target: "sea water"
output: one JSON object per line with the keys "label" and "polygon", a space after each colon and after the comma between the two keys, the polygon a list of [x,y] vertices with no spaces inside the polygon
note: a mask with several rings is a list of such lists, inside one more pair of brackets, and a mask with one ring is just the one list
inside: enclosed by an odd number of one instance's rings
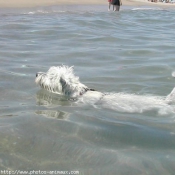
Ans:
{"label": "sea water", "polygon": [[174,87],[175,80],[170,76],[175,69],[175,32],[174,28],[175,10],[156,7],[123,7],[120,12],[107,12],[107,6],[60,6],[58,7],[40,7],[28,9],[2,9],[0,13],[0,170],[17,171],[46,171],[60,171],[56,173],[69,173],[91,175],[128,175],[150,174],[155,175],[174,175],[175,169],[175,113],[161,114],[154,110],[138,113],[109,109],[87,105],[79,105],[62,96],[49,93],[36,86],[34,81],[36,72],[41,71],[46,72],[50,66],[57,66],[62,65],[74,66],[76,76],[80,76],[80,81],[89,87],[102,92],[116,93],[120,92],[130,94],[166,97]]}

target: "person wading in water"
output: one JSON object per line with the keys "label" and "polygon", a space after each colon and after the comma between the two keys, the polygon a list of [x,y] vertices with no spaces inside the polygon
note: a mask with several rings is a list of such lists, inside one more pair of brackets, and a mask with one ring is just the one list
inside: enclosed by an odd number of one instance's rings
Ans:
{"label": "person wading in water", "polygon": [[114,9],[113,7],[114,11],[119,11],[120,9],[121,4],[122,6],[122,1],[120,0],[112,0],[111,3],[115,8]]}
{"label": "person wading in water", "polygon": [[[111,7],[112,0],[108,0],[109,4],[108,9],[108,11],[110,11],[110,7]],[[114,7],[113,5],[113,9],[114,11]]]}

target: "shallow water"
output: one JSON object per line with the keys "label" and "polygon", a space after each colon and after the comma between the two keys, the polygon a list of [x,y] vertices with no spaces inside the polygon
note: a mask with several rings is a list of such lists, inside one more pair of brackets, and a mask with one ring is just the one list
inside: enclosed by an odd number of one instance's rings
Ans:
{"label": "shallow water", "polygon": [[79,174],[92,175],[104,174],[117,175],[127,174],[132,175],[149,174],[154,175],[173,175],[175,171],[175,113],[170,113],[162,115],[154,110],[138,113],[131,113],[87,105],[79,105],[61,96],[49,93],[36,86],[34,82],[36,71],[47,71],[49,67],[63,64],[75,67],[75,74],[80,77],[81,82],[92,88],[96,89],[102,92],[116,93],[120,92],[130,94],[144,95],[165,97],[173,89],[175,82],[171,75],[175,68],[174,54],[175,38],[174,26],[175,10],[167,9],[144,7],[145,8],[129,7],[123,8],[119,13],[107,12],[105,6],[92,6],[84,8],[80,6],[73,8],[64,6],[62,7],[54,7],[13,10],[2,10],[0,14],[0,97],[0,170],[36,170],[47,171],[51,170],[66,171],[79,171]]}

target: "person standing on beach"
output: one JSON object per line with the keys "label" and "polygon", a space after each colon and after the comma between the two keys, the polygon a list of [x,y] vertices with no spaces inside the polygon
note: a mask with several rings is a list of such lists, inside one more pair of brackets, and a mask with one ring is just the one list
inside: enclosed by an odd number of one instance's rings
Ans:
{"label": "person standing on beach", "polygon": [[[110,11],[110,7],[111,7],[112,0],[108,0],[109,4],[108,11]],[[113,5],[113,9],[114,11],[114,7]]]}
{"label": "person standing on beach", "polygon": [[113,11],[119,11],[120,9],[121,4],[122,6],[122,1],[120,0],[112,0],[111,4],[115,7],[115,10]]}

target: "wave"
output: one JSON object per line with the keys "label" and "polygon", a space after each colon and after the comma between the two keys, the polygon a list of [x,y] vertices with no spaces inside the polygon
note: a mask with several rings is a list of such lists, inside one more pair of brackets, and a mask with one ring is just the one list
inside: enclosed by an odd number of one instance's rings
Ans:
{"label": "wave", "polygon": [[36,10],[34,11],[25,12],[22,14],[28,15],[41,14],[46,14],[59,13],[63,13],[67,12],[62,10],[56,11],[52,11],[40,10]]}
{"label": "wave", "polygon": [[153,7],[155,8],[151,7],[152,8],[148,7],[141,7],[137,8],[134,8],[131,10],[136,11],[142,10],[140,11],[145,10],[163,10],[161,8]]}

